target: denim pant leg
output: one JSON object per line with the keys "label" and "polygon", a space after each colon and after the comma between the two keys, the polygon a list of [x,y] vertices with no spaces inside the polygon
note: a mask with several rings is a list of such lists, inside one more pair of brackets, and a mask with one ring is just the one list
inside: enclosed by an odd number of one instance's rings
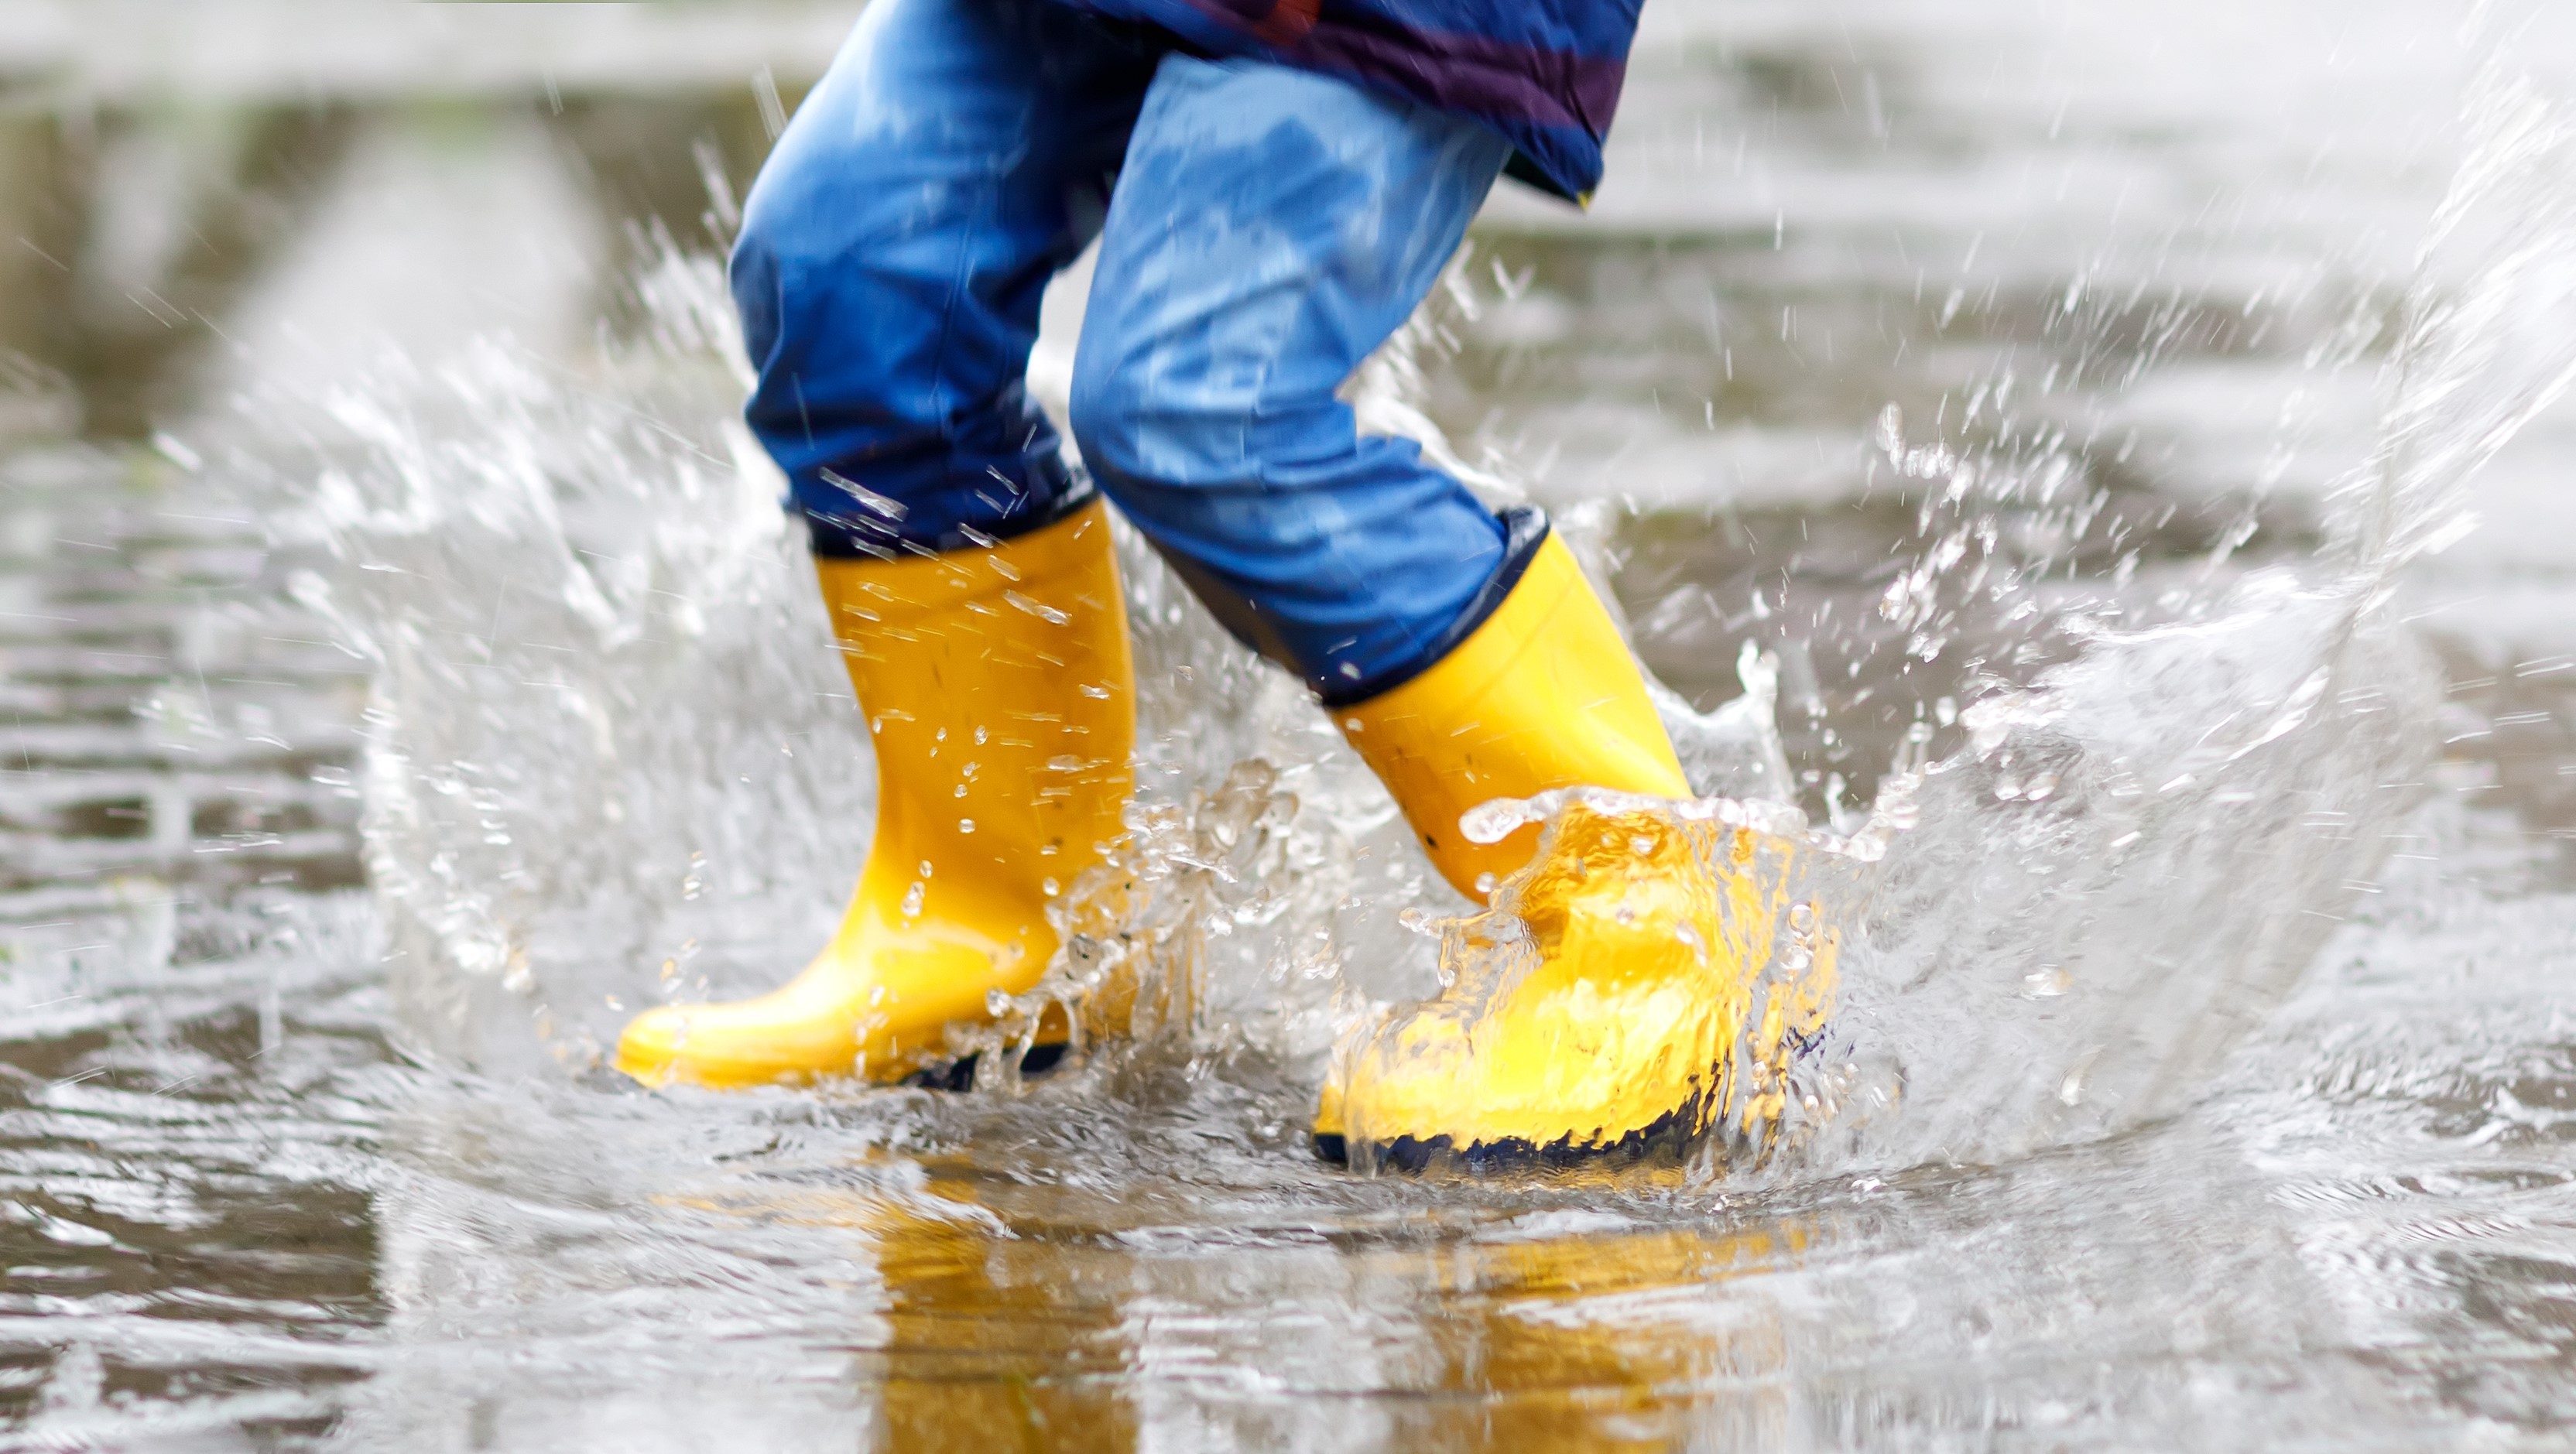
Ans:
{"label": "denim pant leg", "polygon": [[1304,677],[1327,701],[1357,701],[1399,683],[1438,659],[1483,613],[1519,552],[1495,514],[1403,440],[1359,437],[1353,413],[1334,393],[1429,293],[1510,150],[1500,134],[1471,122],[1279,65],[1173,56],[1163,62],[1137,122],[1110,210],[1074,371],[1072,422],[1085,461],[1103,488],[1239,637]]}
{"label": "denim pant leg", "polygon": [[1054,0],[876,0],[780,140],[749,196],[730,277],[758,378],[746,417],[786,474],[822,555],[889,554],[901,546],[947,550],[1036,528],[1078,501],[1054,432],[1022,391],[1044,285],[1098,230],[1114,173],[1163,47],[1144,32],[1101,21]]}

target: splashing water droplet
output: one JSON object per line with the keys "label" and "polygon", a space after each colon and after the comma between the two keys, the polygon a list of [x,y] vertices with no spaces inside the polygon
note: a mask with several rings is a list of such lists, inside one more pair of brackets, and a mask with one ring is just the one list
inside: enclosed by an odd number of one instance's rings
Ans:
{"label": "splashing water droplet", "polygon": [[1490,845],[1501,841],[1524,825],[1543,822],[1545,815],[1523,799],[1497,799],[1467,810],[1459,819],[1459,831],[1472,843]]}
{"label": "splashing water droplet", "polygon": [[970,818],[960,818],[959,823],[959,833],[964,834],[970,834],[974,832],[976,826],[974,820]]}
{"label": "splashing water droplet", "polygon": [[903,918],[910,919],[919,917],[925,904],[927,884],[917,879],[908,888],[900,906]]}
{"label": "splashing water droplet", "polygon": [[1004,596],[1006,602],[1015,608],[1055,625],[1063,625],[1071,622],[1069,613],[1037,601],[1016,591],[1005,591]]}
{"label": "splashing water droplet", "polygon": [[1051,875],[1042,879],[1041,884],[1042,893],[1049,898],[1058,897],[1061,893],[1061,886],[1058,880]]}
{"label": "splashing water droplet", "polygon": [[920,862],[918,866],[918,875],[925,880],[933,876],[934,870],[932,862],[926,859]]}

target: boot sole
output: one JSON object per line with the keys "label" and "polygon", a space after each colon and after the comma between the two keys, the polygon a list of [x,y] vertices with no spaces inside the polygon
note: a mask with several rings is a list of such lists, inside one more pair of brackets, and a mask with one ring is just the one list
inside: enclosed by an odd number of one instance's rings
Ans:
{"label": "boot sole", "polygon": [[[1705,1128],[1699,1103],[1692,1102],[1614,1140],[1576,1144],[1570,1136],[1545,1145],[1518,1137],[1468,1143],[1462,1150],[1448,1134],[1424,1139],[1406,1135],[1379,1147],[1379,1166],[1418,1175],[1436,1168],[1461,1170],[1474,1175],[1498,1171],[1563,1169],[1589,1165],[1633,1163],[1669,1156],[1676,1159]],[[1348,1167],[1348,1147],[1345,1135],[1319,1132],[1310,1138],[1318,1161]]]}
{"label": "boot sole", "polygon": [[[904,1078],[897,1084],[909,1088],[959,1093],[971,1091],[981,1056],[979,1052],[942,1065],[927,1067]],[[1032,1046],[1023,1057],[1020,1067],[1022,1076],[1043,1076],[1058,1068],[1070,1048],[1068,1044],[1060,1042]]]}

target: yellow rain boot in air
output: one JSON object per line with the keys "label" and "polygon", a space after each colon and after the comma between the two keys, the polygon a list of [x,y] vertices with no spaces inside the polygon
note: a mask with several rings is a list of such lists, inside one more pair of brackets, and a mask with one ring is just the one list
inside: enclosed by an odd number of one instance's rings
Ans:
{"label": "yellow rain boot in air", "polygon": [[[1339,1046],[1314,1129],[1317,1150],[1329,1159],[1419,1166],[1444,1148],[1472,1163],[1499,1156],[1576,1154],[1638,1143],[1671,1126],[1694,1130],[1713,1098],[1749,1002],[1749,980],[1769,939],[1725,859],[1722,837],[1650,802],[1569,805],[1549,840],[1547,858],[1500,903],[1529,927],[1527,943],[1476,951],[1491,973],[1465,976],[1434,1000],[1402,1009]],[[1495,844],[1474,844],[1459,830],[1460,815],[1488,801],[1580,786],[1657,799],[1686,799],[1689,788],[1630,653],[1564,544],[1549,536],[1495,613],[1424,674],[1335,715],[1348,739],[1391,789],[1436,867],[1480,903],[1537,851],[1539,829],[1526,823]]]}
{"label": "yellow rain boot in air", "polygon": [[1105,505],[1095,502],[1066,519],[991,547],[895,561],[819,559],[820,584],[877,754],[878,806],[874,840],[839,932],[796,979],[772,994],[744,1002],[656,1008],[628,1025],[617,1048],[617,1068],[652,1086],[682,1081],[723,1088],[849,1075],[894,1081],[946,1058],[949,1026],[988,1020],[987,995],[1025,993],[1039,978],[1058,944],[1043,907],[1122,832],[1121,811],[1131,791],[1133,667]]}

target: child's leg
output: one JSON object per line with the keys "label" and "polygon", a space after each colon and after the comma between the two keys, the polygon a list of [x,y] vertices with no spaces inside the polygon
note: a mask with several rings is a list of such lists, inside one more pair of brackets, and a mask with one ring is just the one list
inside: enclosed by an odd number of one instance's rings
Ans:
{"label": "child's leg", "polygon": [[985,1019],[990,995],[1025,992],[1056,947],[1044,909],[1120,832],[1133,746],[1132,666],[1104,507],[1082,501],[1049,429],[1020,394],[1044,283],[1086,241],[1151,72],[1154,50],[1050,0],[877,0],[826,80],[801,109],[752,195],[732,275],[760,379],[748,416],[789,476],[812,530],[822,593],[877,754],[877,826],[840,931],[787,987],[749,1002],[657,1008],[625,1030],[617,1064],[643,1080],[733,1085],[840,1075],[900,1078],[950,1056],[950,1027]]}
{"label": "child's leg", "polygon": [[825,556],[874,554],[902,541],[937,551],[1042,526],[1072,493],[1054,432],[1022,394],[1043,288],[1095,231],[1160,49],[1050,0],[877,0],[780,140],[750,196],[731,276],[758,382],[746,416],[782,468]]}
{"label": "child's leg", "polygon": [[[1362,436],[1336,390],[1430,291],[1498,172],[1506,144],[1483,126],[1283,66],[1174,57],[1163,63],[1137,125],[1109,216],[1075,370],[1072,422],[1086,460],[1103,487],[1238,636],[1307,679],[1394,792],[1439,869],[1470,895],[1528,858],[1532,834],[1489,846],[1467,843],[1457,829],[1462,809],[1576,783],[1676,795],[1684,785],[1636,670],[1589,587],[1535,517],[1506,524],[1408,441]],[[1542,649],[1550,668],[1503,670],[1505,639]],[[1487,689],[1499,681],[1524,695],[1507,704]]]}
{"label": "child's leg", "polygon": [[[1101,484],[1238,634],[1308,679],[1401,805],[1433,863],[1462,891],[1481,898],[1537,851],[1528,829],[1480,844],[1461,833],[1461,815],[1483,801],[1579,785],[1672,798],[1688,791],[1637,667],[1561,541],[1506,525],[1405,442],[1361,438],[1335,391],[1427,294],[1503,162],[1504,143],[1476,125],[1273,65],[1166,60],[1138,122],[1108,224],[1075,374],[1074,429]],[[1639,1145],[1704,1124],[1747,1004],[1749,963],[1719,909],[1720,893],[1678,821],[1638,807],[1571,811],[1516,898],[1536,956],[1505,992],[1464,985],[1465,1002],[1420,1009],[1357,1037],[1338,1056],[1315,1123],[1319,1150],[1412,1164],[1444,1145],[1470,1158]]]}
{"label": "child's leg", "polygon": [[1460,484],[1423,461],[1412,442],[1358,436],[1352,411],[1334,395],[1357,365],[1403,323],[1437,280],[1509,153],[1503,137],[1483,126],[1281,66],[1172,57],[1164,63],[1138,124],[1110,212],[1077,359],[1072,400],[1075,436],[1100,483],[1238,635],[1305,678],[1330,701],[1363,698],[1407,678],[1444,653],[1507,561],[1506,527]]}

